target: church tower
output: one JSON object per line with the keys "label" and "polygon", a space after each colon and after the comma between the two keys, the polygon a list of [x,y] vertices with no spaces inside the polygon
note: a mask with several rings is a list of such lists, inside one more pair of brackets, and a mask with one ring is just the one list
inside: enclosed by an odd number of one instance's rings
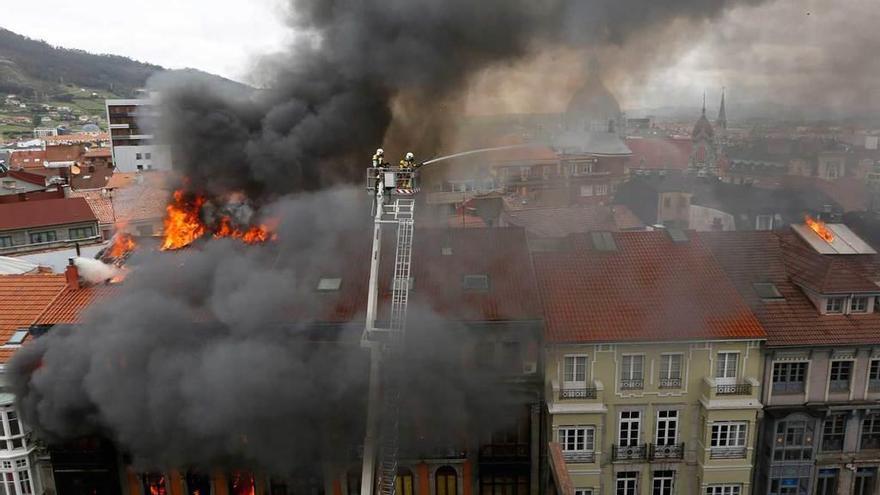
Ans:
{"label": "church tower", "polygon": [[722,90],[721,101],[717,120],[716,122],[719,144],[723,145],[726,141],[727,135],[727,122],[725,104],[725,90],[723,87]]}
{"label": "church tower", "polygon": [[706,115],[706,96],[704,92],[701,116],[696,123],[692,132],[692,150],[689,162],[689,172],[698,176],[718,176],[716,143],[714,130]]}

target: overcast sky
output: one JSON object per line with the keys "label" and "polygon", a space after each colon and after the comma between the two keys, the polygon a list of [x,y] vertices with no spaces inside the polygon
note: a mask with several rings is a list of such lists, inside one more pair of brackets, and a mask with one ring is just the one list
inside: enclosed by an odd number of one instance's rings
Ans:
{"label": "overcast sky", "polygon": [[[853,113],[865,108],[880,111],[880,37],[876,34],[880,21],[878,0],[770,0],[759,7],[739,7],[700,30],[685,32],[668,51],[671,55],[635,81],[615,81],[611,89],[627,108],[645,108],[684,104],[697,106],[704,88],[710,91],[710,104],[716,104],[720,86],[726,86],[731,103],[774,101],[792,105],[825,106]],[[4,9],[0,26],[53,44],[95,52],[119,54],[171,68],[193,67],[248,83],[251,62],[258,55],[282,50],[291,33],[285,25],[284,0],[139,0],[129,1],[91,0],[86,4],[60,0],[43,0],[39,2],[17,2],[14,8]]]}

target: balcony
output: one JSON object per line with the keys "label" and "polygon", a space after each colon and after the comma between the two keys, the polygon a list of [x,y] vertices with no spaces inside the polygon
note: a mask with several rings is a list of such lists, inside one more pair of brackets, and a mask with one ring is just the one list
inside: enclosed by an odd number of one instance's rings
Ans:
{"label": "balcony", "polygon": [[642,445],[627,446],[612,445],[612,461],[643,461],[647,460],[647,455],[648,449],[646,444],[640,444]]}
{"label": "balcony", "polygon": [[662,445],[650,444],[649,455],[651,460],[660,460],[664,461],[675,460],[681,460],[684,456],[684,443],[679,443],[677,444]]}
{"label": "balcony", "polygon": [[566,462],[573,463],[591,463],[595,462],[595,452],[591,451],[563,451],[563,457]]}
{"label": "balcony", "polygon": [[659,383],[659,389],[681,389],[682,383],[681,378],[660,378]]}
{"label": "balcony", "polygon": [[624,379],[620,381],[620,390],[642,390],[644,387],[644,379]]}
{"label": "balcony", "polygon": [[720,384],[716,385],[716,395],[722,396],[723,395],[744,396],[748,396],[752,395],[752,384],[748,383],[737,383],[735,384]]}
{"label": "balcony", "polygon": [[560,390],[559,397],[561,400],[570,399],[597,399],[597,388],[593,387],[564,387]]}
{"label": "balcony", "polygon": [[752,378],[746,378],[733,383],[719,383],[714,378],[704,377],[701,387],[701,392],[704,401],[708,401],[706,407],[711,407],[713,402],[720,401],[731,400],[746,401],[753,402],[752,406],[756,407],[760,407],[758,395],[760,382]]}
{"label": "balcony", "polygon": [[742,459],[746,458],[747,449],[744,447],[710,447],[710,459]]}

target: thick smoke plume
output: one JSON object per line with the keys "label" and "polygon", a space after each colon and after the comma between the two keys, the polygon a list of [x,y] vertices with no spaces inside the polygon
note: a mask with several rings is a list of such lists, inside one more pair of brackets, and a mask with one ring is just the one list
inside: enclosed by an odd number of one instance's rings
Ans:
{"label": "thick smoke plume", "polygon": [[[131,273],[115,298],[99,301],[76,330],[55,329],[26,346],[10,363],[18,402],[29,424],[53,442],[96,431],[114,440],[143,466],[252,466],[276,473],[339,453],[362,436],[366,357],[357,345],[363,315],[346,315],[348,323],[330,327],[311,324],[325,311],[332,313],[346,304],[315,290],[318,278],[335,275],[351,281],[348,262],[368,259],[368,205],[362,191],[327,189],[331,184],[361,182],[369,153],[384,141],[394,153],[411,148],[423,156],[434,151],[461,98],[459,90],[482,70],[510,63],[551,46],[587,47],[626,43],[628,38],[677,19],[711,19],[736,2],[720,0],[619,1],[541,0],[298,0],[291,3],[298,40],[285,54],[263,61],[263,69],[272,75],[267,89],[245,94],[192,79],[164,82],[158,132],[174,145],[175,163],[191,189],[217,197],[244,191],[264,215],[278,218],[278,242],[246,247],[233,240],[207,240],[179,253],[138,252],[130,258]],[[428,311],[412,309],[409,326],[412,362],[405,364],[413,410],[431,411],[425,418],[458,419],[460,429],[487,431],[512,413],[507,401],[493,393],[498,377],[460,365],[470,346],[466,330],[440,323]],[[423,431],[450,431],[450,425],[414,425],[405,438],[422,438]],[[362,230],[362,242],[350,242],[346,234]]]}

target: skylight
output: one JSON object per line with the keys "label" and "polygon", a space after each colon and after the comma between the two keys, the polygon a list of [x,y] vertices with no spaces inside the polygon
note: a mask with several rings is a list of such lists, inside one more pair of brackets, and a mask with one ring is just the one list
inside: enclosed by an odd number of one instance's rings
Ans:
{"label": "skylight", "polygon": [[317,290],[326,292],[327,291],[336,291],[340,289],[342,278],[321,278],[318,283]]}
{"label": "skylight", "polygon": [[754,289],[761,299],[769,300],[776,299],[783,299],[783,297],[776,286],[772,283],[754,283],[753,286]]}
{"label": "skylight", "polygon": [[27,336],[28,334],[28,330],[16,330],[7,342],[7,344],[12,345],[21,345]]}
{"label": "skylight", "polygon": [[441,247],[441,255],[446,256],[450,256],[453,254],[453,250],[452,247],[445,246],[447,247]]}
{"label": "skylight", "polygon": [[602,231],[604,232],[591,232],[591,238],[594,249],[598,251],[617,251],[616,243],[611,233]]}
{"label": "skylight", "polygon": [[463,276],[463,289],[469,291],[488,291],[489,287],[489,279],[488,275],[482,274],[473,274]]}
{"label": "skylight", "polygon": [[686,232],[679,228],[668,228],[667,232],[671,240],[676,243],[683,243],[688,241],[688,237]]}

